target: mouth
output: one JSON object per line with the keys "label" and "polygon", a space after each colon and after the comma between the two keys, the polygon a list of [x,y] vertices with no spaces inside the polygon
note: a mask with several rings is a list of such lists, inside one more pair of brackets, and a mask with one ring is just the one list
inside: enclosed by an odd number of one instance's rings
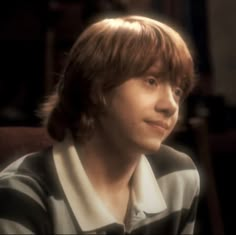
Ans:
{"label": "mouth", "polygon": [[169,125],[165,122],[158,120],[145,120],[146,123],[150,126],[162,132],[166,132],[169,128]]}

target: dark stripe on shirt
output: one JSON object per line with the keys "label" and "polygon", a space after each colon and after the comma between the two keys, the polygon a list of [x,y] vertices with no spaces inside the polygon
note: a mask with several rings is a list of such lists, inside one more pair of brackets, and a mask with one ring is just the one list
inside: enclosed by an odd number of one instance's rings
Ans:
{"label": "dark stripe on shirt", "polygon": [[196,170],[196,168],[191,158],[185,154],[181,152],[179,152],[175,150],[170,147],[162,145],[160,149],[157,153],[147,155],[147,158],[151,165],[154,173],[157,177],[161,177],[168,174],[179,171],[184,170]]}
{"label": "dark stripe on shirt", "polygon": [[25,194],[13,189],[9,188],[0,188],[0,218],[10,220],[20,224],[24,226],[33,232],[40,234],[51,233],[50,224],[50,220],[45,210],[35,201],[30,197]]}
{"label": "dark stripe on shirt", "polygon": [[195,198],[194,198],[190,209],[188,210],[184,210],[183,208],[183,213],[180,223],[180,230],[178,234],[181,233],[181,231],[185,228],[183,227],[187,225],[185,224],[192,223],[196,220],[196,216],[198,207],[196,206],[198,206],[199,196],[195,196]]}
{"label": "dark stripe on shirt", "polygon": [[41,152],[34,153],[26,158],[25,159],[22,163],[17,170],[18,173],[26,175],[36,180],[40,185],[44,192],[47,197],[52,196],[56,198],[54,199],[62,199],[63,190],[59,182],[59,180],[56,171],[52,153],[52,149],[51,147],[46,149]]}
{"label": "dark stripe on shirt", "polygon": [[[78,232],[79,233],[83,232],[82,231],[76,219],[68,201],[64,191],[62,187],[56,170],[52,152],[52,146],[46,149],[36,153],[34,153],[25,158],[21,165],[17,168],[17,173],[26,175],[36,180],[36,181],[41,187],[44,193],[42,200],[47,200],[48,197],[52,197],[56,200],[63,200],[67,204],[67,208],[72,220],[75,227]],[[30,182],[27,181],[26,184],[28,185]],[[22,183],[25,179],[21,179]]]}

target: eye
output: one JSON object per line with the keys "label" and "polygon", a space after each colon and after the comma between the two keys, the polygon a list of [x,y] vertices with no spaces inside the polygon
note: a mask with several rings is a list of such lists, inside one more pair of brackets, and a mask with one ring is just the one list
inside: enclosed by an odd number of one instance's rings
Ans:
{"label": "eye", "polygon": [[183,90],[179,87],[174,87],[173,90],[175,96],[181,99],[183,95]]}
{"label": "eye", "polygon": [[149,86],[157,86],[158,84],[158,82],[156,78],[154,77],[147,77],[146,79],[146,83],[147,82]]}

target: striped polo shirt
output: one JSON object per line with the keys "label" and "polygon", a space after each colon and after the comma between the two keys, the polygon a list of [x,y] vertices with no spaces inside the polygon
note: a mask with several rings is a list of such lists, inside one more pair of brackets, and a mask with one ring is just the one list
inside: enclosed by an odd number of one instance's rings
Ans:
{"label": "striped polo shirt", "polygon": [[127,214],[127,220],[125,224],[119,223],[107,208],[93,187],[83,167],[72,139],[68,137],[62,142],[54,144],[54,146],[36,153],[29,154],[18,159],[1,172],[0,177],[0,233],[7,234],[128,234],[165,234],[169,235],[180,234],[193,234],[199,191],[199,175],[193,162],[186,154],[179,152],[168,146],[162,145],[158,153],[148,156],[142,156],[132,177],[130,202]]}

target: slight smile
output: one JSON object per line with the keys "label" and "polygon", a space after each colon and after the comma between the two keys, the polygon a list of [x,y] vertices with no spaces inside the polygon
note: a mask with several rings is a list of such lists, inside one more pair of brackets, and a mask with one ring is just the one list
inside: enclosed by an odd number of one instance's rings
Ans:
{"label": "slight smile", "polygon": [[162,121],[158,120],[145,120],[146,123],[152,127],[164,133],[165,132],[169,129],[169,125],[166,123]]}

